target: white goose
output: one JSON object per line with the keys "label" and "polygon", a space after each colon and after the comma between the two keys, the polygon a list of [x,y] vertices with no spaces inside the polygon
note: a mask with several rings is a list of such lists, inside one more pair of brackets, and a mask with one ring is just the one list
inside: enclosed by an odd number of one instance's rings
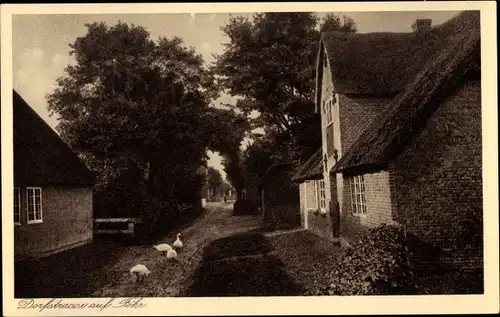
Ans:
{"label": "white goose", "polygon": [[167,257],[167,259],[173,259],[177,258],[177,252],[173,249],[171,250],[169,250],[166,255]]}
{"label": "white goose", "polygon": [[163,253],[163,255],[167,256],[168,251],[174,250],[173,249],[169,244],[163,243],[165,244],[154,245],[153,248],[154,248],[158,251]]}
{"label": "white goose", "polygon": [[177,236],[177,238],[173,244],[174,248],[179,249],[181,249],[183,246],[183,244],[181,240],[180,241],[180,237],[181,233],[178,233]]}
{"label": "white goose", "polygon": [[130,269],[130,275],[136,278],[136,282],[140,282],[144,280],[144,278],[150,274],[151,273],[150,271],[145,265],[141,264],[138,264],[136,265]]}

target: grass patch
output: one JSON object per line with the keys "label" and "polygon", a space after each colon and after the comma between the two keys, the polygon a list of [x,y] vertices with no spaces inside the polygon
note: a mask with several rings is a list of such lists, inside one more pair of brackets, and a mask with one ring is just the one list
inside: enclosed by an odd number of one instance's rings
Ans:
{"label": "grass patch", "polygon": [[283,263],[276,257],[269,255],[258,256],[260,257],[248,258],[240,258],[219,262],[204,262],[195,273],[193,283],[187,290],[185,296],[201,297],[212,296],[290,296],[299,295],[304,292],[304,288],[291,277],[283,267]]}
{"label": "grass patch", "polygon": [[275,250],[274,254],[280,258],[289,274],[301,282],[308,291],[314,290],[326,285],[325,274],[331,267],[339,253],[340,247],[335,246],[332,242],[318,236],[308,231],[297,231],[297,232],[281,234],[268,237]]}
{"label": "grass patch", "polygon": [[216,240],[203,249],[203,261],[211,261],[240,256],[252,255],[270,252],[273,248],[267,239],[259,233],[243,233],[232,235],[232,236]]}

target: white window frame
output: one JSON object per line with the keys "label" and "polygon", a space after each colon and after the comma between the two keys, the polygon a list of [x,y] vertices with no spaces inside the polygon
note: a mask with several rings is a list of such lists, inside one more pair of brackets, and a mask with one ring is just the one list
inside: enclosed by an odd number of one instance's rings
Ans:
{"label": "white window frame", "polygon": [[327,202],[326,204],[326,192],[325,183],[323,179],[321,180],[316,181],[316,190],[318,206],[319,210],[320,210],[324,212],[326,211]]}
{"label": "white window frame", "polygon": [[[318,209],[317,190],[316,182],[312,180],[307,180],[305,183],[305,190],[304,188],[305,194],[305,209],[308,210],[316,210]],[[312,190],[313,196],[315,199],[314,203],[311,202],[309,198],[309,191],[311,187],[309,186],[312,186]]]}
{"label": "white window frame", "polygon": [[[42,188],[40,187],[27,187],[26,190],[26,203],[27,223],[30,224],[42,223],[43,221],[43,210],[42,205],[43,207],[42,198]],[[33,192],[32,198],[34,200],[31,202],[34,207],[34,219],[30,221],[30,200],[29,202],[30,194],[29,193],[31,189]],[[40,217],[38,218],[37,216],[36,203],[36,191],[39,190],[40,194],[39,199],[40,197],[40,213],[39,211]]]}
{"label": "white window frame", "polygon": [[367,213],[366,198],[366,192],[364,182],[364,177],[361,173],[361,175],[357,175],[350,177],[349,183],[350,183],[351,200],[352,212],[353,215],[362,217],[366,217]]}
{"label": "white window frame", "polygon": [[324,101],[325,124],[324,130],[326,143],[327,153],[328,157],[334,156],[334,153],[328,156],[328,150],[329,146],[328,139],[328,130],[332,125],[333,133],[331,142],[333,142],[332,146],[335,148],[335,128],[333,127],[335,115],[337,114],[338,109],[337,104],[338,106],[338,98],[339,100],[338,94],[334,94],[333,96]]}
{"label": "white window frame", "polygon": [[328,128],[332,123],[333,125],[333,97],[331,97],[324,101],[325,122],[325,129]]}
{"label": "white window frame", "polygon": [[[14,187],[14,204],[13,209],[14,207],[13,214],[14,218],[14,225],[18,226],[21,225],[21,191],[19,187]],[[16,218],[16,214],[18,217],[19,222],[15,220]]]}

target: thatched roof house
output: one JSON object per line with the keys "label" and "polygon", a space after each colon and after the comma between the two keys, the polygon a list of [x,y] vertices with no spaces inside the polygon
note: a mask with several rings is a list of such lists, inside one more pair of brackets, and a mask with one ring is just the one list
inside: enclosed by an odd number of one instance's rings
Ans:
{"label": "thatched roof house", "polygon": [[[376,118],[333,168],[333,172],[366,165],[374,165],[387,164],[415,135],[444,98],[455,89],[463,76],[469,72],[480,72],[480,41],[479,14],[465,13],[441,26],[430,31],[427,36],[432,36],[433,41],[439,39],[440,44],[435,51],[427,51],[431,45],[427,42],[423,49],[405,57],[408,60],[412,61],[416,59],[416,65],[424,64],[419,73],[413,73],[412,80],[403,93],[393,100],[384,113]],[[407,81],[406,76],[402,75],[400,83],[395,83],[390,86],[399,89],[402,83]],[[420,58],[422,51],[430,55],[424,61]],[[418,38],[426,35],[417,34]],[[385,74],[393,74],[392,70]]]}
{"label": "thatched roof house", "polygon": [[[465,11],[446,22],[432,27],[429,20],[416,21],[413,33],[374,33],[358,34],[324,33],[321,38],[317,64],[316,99],[316,111],[321,113],[323,153],[314,155],[296,175],[296,180],[305,180],[313,165],[323,163],[323,180],[315,180],[316,195],[305,187],[301,189],[302,215],[309,227],[327,237],[337,238],[344,242],[355,240],[369,228],[384,224],[398,224],[405,227],[410,240],[419,242],[410,246],[430,244],[438,251],[433,259],[417,259],[415,263],[429,263],[474,270],[482,265],[482,236],[481,108],[480,11]],[[307,206],[319,206],[322,188],[326,188],[326,200],[329,211],[321,218]]]}
{"label": "thatched roof house", "polygon": [[92,240],[93,217],[92,208],[92,187],[94,183],[94,175],[67,145],[59,137],[45,121],[29,106],[17,92],[13,91],[14,186],[15,258],[19,259],[43,256],[83,244]]}

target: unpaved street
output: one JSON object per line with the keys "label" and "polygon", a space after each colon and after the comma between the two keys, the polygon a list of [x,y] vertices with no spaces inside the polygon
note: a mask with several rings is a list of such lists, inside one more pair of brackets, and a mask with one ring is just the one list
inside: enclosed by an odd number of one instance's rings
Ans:
{"label": "unpaved street", "polygon": [[[260,227],[260,216],[232,217],[232,204],[213,203],[207,206],[208,212],[192,226],[182,232],[184,247],[179,253],[178,258],[179,262],[168,260],[151,246],[131,246],[123,256],[110,270],[118,277],[109,284],[94,292],[91,296],[108,297],[122,297],[153,296],[157,297],[178,296],[186,288],[190,286],[192,280],[192,276],[202,259],[204,247],[214,240]],[[128,272],[133,265],[140,263],[146,265],[152,272],[142,284],[133,283]],[[174,232],[157,243],[167,243],[171,245],[175,240],[175,233]]]}
{"label": "unpaved street", "polygon": [[[337,250],[331,243],[303,230],[266,232],[262,229],[261,216],[232,216],[232,204],[214,203],[208,205],[206,213],[180,233],[185,247],[178,253],[178,261],[167,259],[150,245],[129,245],[121,243],[97,240],[93,244],[49,257],[37,262],[35,266],[18,266],[16,288],[16,297],[143,297],[210,296],[284,296],[301,295],[322,280],[321,275],[332,256],[335,256]],[[141,283],[136,283],[131,277],[128,270],[136,264],[144,264],[152,273]],[[163,243],[173,244],[177,232],[170,232],[156,244]],[[40,272],[37,274],[26,274],[30,272]]]}

